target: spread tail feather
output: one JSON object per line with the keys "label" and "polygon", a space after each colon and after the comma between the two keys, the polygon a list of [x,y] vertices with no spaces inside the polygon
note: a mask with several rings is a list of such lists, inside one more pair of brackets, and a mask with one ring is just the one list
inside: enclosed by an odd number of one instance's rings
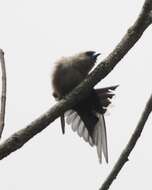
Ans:
{"label": "spread tail feather", "polygon": [[111,104],[111,100],[115,94],[114,93],[113,91],[119,86],[117,85],[108,87],[105,88],[95,89],[95,92],[99,100],[99,102],[101,109],[100,113],[104,114],[107,110],[107,107]]}

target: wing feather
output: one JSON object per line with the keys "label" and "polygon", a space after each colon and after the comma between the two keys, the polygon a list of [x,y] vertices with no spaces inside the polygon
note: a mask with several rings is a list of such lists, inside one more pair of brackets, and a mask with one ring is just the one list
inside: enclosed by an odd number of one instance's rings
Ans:
{"label": "wing feather", "polygon": [[77,132],[77,133],[81,138],[82,136],[84,140],[90,144],[90,146],[94,146],[95,145],[97,150],[97,154],[99,159],[100,164],[102,161],[102,152],[104,156],[107,163],[108,163],[108,153],[107,138],[106,127],[104,117],[102,114],[97,113],[97,116],[99,119],[96,125],[95,124],[93,139],[92,138],[89,134],[87,129],[80,117],[74,110],[71,110],[65,113],[66,118],[66,122],[69,124],[71,124],[72,130]]}

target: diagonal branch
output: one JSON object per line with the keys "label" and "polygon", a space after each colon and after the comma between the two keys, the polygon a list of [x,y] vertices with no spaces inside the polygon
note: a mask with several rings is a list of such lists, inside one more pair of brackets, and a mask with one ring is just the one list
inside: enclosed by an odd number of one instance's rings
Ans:
{"label": "diagonal branch", "polygon": [[1,99],[1,103],[0,118],[0,138],[1,138],[4,127],[5,118],[5,114],[6,98],[6,75],[5,62],[4,57],[4,53],[0,48],[0,60],[1,64],[2,76],[2,86]]}
{"label": "diagonal branch", "polygon": [[130,28],[120,42],[108,57],[100,63],[90,75],[77,87],[64,99],[62,100],[37,119],[32,122],[26,127],[19,131],[14,134],[0,145],[0,159],[2,159],[8,155],[12,152],[20,148],[21,147],[30,139],[35,135],[44,129],[59,116],[79,102],[88,93],[90,89],[94,86],[101,80],[109,74],[116,65],[124,56],[134,45],[139,39],[142,35],[143,33],[146,29],[152,22],[151,14],[150,13],[152,9],[152,0],[145,0],[145,2],[141,12],[133,26]]}
{"label": "diagonal branch", "polygon": [[148,101],[142,114],[138,124],[136,128],[127,145],[121,154],[119,158],[109,175],[105,181],[100,189],[101,190],[105,190],[109,189],[110,186],[114,180],[117,176],[120,171],[124,165],[128,160],[129,155],[136,144],[137,141],[141,134],[145,124],[148,118],[148,117],[152,111],[152,95],[151,95]]}

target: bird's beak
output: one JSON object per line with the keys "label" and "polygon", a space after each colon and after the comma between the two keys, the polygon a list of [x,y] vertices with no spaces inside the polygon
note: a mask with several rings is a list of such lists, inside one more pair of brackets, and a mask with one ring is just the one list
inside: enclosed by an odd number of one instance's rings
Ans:
{"label": "bird's beak", "polygon": [[96,61],[98,56],[102,54],[99,53],[94,53],[92,56],[93,61]]}
{"label": "bird's beak", "polygon": [[93,55],[94,59],[97,59],[98,56],[102,54],[100,53],[96,53]]}

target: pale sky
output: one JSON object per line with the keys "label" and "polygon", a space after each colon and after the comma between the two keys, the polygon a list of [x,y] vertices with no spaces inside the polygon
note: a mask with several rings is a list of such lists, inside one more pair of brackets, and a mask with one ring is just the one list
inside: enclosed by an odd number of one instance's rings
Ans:
{"label": "pale sky", "polygon": [[[0,47],[5,51],[8,85],[6,113],[6,122],[3,136],[3,140],[10,136],[14,132],[24,127],[39,116],[49,109],[55,102],[52,96],[52,89],[50,79],[55,60],[65,55],[71,55],[83,50],[95,50],[102,53],[99,61],[105,58],[120,40],[127,30],[134,22],[143,4],[144,0],[119,0],[115,1],[87,0],[53,0],[0,0]],[[116,96],[113,101],[114,106],[109,110],[110,114],[106,116],[106,120],[108,136],[109,154],[109,164],[99,164],[95,148],[92,148],[81,139],[67,125],[65,136],[61,134],[60,124],[58,119],[39,134],[27,143],[19,150],[13,153],[6,158],[0,161],[0,187],[4,190],[20,190],[35,189],[39,190],[43,189],[48,190],[52,189],[57,190],[61,189],[74,190],[80,189],[97,190],[105,179],[111,170],[130,137],[137,124],[144,107],[152,91],[151,85],[152,77],[151,70],[152,50],[152,27],[149,27],[135,46],[105,79],[98,84],[99,87],[119,84],[120,86],[116,92]],[[111,190],[130,189],[148,189],[152,188],[151,180],[152,158],[151,146],[152,142],[151,138],[152,130],[152,116],[150,116],[145,126],[145,128],[135,148],[129,157],[129,161],[121,171],[119,175],[110,188]]]}

